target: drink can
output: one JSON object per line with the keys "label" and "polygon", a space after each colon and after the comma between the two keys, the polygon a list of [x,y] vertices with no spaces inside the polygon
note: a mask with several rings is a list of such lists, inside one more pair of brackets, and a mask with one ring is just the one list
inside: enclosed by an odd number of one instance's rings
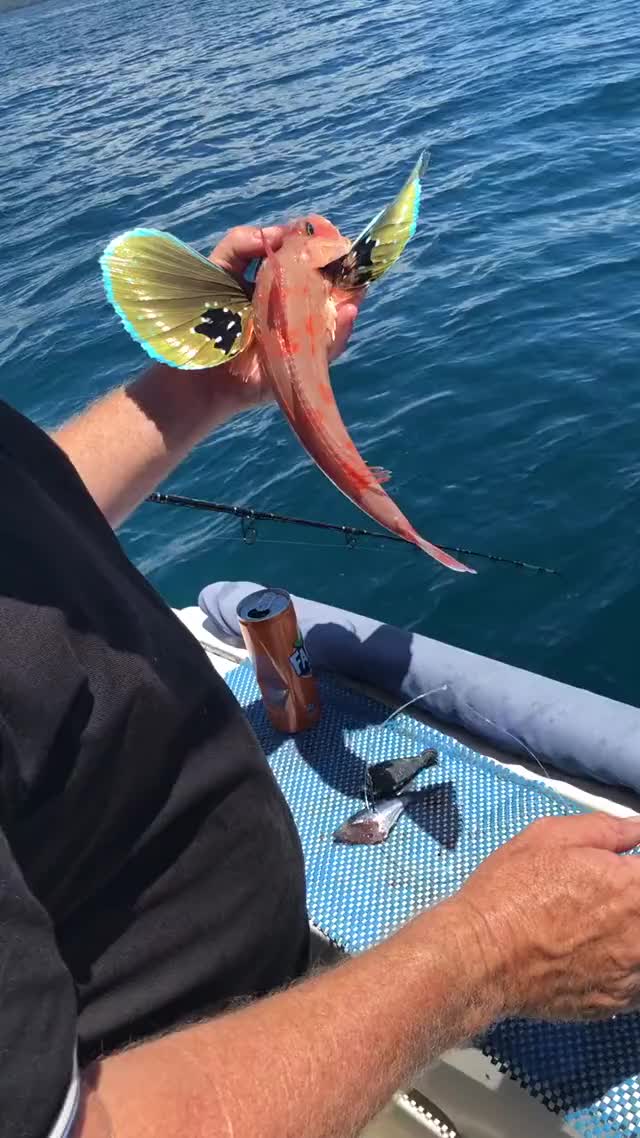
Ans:
{"label": "drink can", "polygon": [[307,729],[318,721],[320,713],[318,689],[300,631],[291,597],[285,589],[267,588],[251,593],[238,604],[237,613],[244,642],[254,664],[257,680],[270,721],[277,730],[293,733]]}

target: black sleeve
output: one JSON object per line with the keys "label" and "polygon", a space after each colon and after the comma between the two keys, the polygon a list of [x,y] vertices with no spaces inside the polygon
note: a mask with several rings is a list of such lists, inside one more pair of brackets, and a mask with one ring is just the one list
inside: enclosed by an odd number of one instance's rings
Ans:
{"label": "black sleeve", "polygon": [[45,911],[29,891],[4,834],[0,829],[0,1138],[45,1138],[52,1133],[63,1135],[69,1132],[75,1104],[75,1074],[76,1002],[72,980],[59,955],[51,922]]}

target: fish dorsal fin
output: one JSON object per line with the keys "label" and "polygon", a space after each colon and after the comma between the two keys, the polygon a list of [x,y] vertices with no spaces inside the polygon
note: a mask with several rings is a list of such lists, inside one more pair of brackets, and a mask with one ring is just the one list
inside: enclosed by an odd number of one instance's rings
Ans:
{"label": "fish dorsal fin", "polygon": [[423,152],[397,196],[391,204],[376,215],[354,241],[349,251],[341,257],[327,265],[323,271],[336,287],[351,289],[362,287],[379,278],[400,256],[415,231],[419,211],[421,194],[421,178],[427,167],[428,156]]}
{"label": "fish dorsal fin", "polygon": [[234,357],[247,346],[251,337],[251,301],[246,291],[229,273],[171,235],[156,230],[134,229],[112,240],[101,257],[102,272],[107,295],[127,330],[150,356],[172,366],[185,369],[202,369],[216,366]]}

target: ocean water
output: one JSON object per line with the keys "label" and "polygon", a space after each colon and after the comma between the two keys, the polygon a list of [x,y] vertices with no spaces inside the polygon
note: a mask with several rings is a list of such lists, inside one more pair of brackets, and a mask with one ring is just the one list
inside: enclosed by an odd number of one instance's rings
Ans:
{"label": "ocean water", "polygon": [[[636,0],[379,0],[256,0],[252,3],[154,0],[0,0],[0,395],[45,425],[55,424],[145,365],[145,357],[123,331],[102,293],[97,257],[111,236],[136,224],[165,228],[206,252],[229,225],[285,218],[309,209],[324,213],[352,235],[391,198],[423,145],[432,151],[419,229],[400,265],[370,292],[349,351],[333,370],[334,387],[346,422],[367,461],[392,469],[391,492],[426,538],[554,566],[562,576],[541,576],[477,560],[478,577],[453,575],[410,548],[369,541],[349,550],[338,536],[260,524],[256,544],[245,544],[234,520],[145,503],[120,532],[129,554],[173,605],[194,603],[200,586],[215,579],[245,578],[282,585],[631,702],[637,702],[640,616],[640,25]],[[305,457],[276,408],[267,407],[234,421],[196,449],[163,486],[175,492],[343,523],[368,524]]]}

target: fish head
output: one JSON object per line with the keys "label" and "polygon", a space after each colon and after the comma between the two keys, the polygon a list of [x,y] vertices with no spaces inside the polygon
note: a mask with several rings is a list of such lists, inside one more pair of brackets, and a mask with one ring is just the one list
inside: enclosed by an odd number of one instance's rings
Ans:
{"label": "fish head", "polygon": [[329,220],[318,214],[310,214],[287,223],[283,240],[283,247],[296,253],[300,260],[304,261],[312,268],[320,269],[347,252],[351,246],[351,241],[343,236],[337,228]]}

